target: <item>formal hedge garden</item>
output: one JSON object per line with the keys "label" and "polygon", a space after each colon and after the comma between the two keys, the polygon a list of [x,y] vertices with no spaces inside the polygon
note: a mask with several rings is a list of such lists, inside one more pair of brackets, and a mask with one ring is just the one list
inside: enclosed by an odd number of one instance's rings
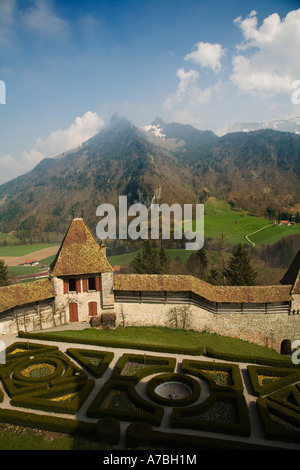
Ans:
{"label": "formal hedge garden", "polygon": [[[112,446],[118,445],[121,434],[120,423],[127,422],[126,443],[129,448],[150,447],[193,449],[212,448],[267,448],[264,442],[254,445],[247,441],[252,434],[251,419],[244,392],[245,380],[249,381],[251,389],[247,391],[254,397],[265,439],[271,442],[276,441],[300,442],[300,369],[286,362],[270,361],[252,358],[251,364],[244,365],[242,374],[238,358],[220,357],[213,350],[207,351],[210,358],[198,357],[187,358],[178,363],[171,353],[167,356],[156,355],[146,352],[138,354],[125,352],[117,359],[112,351],[100,350],[97,346],[69,348],[64,353],[58,347],[33,342],[24,339],[6,348],[6,363],[0,365],[0,421],[25,426],[99,439]],[[189,390],[185,397],[170,393],[164,396],[160,391],[162,386],[176,383]],[[203,383],[209,392],[203,397]],[[215,437],[205,437],[207,432],[214,433]],[[169,408],[168,423],[164,413]],[[240,357],[242,363],[246,358]]]}

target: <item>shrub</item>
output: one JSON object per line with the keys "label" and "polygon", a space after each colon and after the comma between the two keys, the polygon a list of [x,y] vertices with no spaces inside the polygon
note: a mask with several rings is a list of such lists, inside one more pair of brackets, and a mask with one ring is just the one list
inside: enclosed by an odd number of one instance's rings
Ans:
{"label": "shrub", "polygon": [[[182,364],[182,372],[202,378],[209,383],[211,390],[228,392],[237,391],[243,392],[243,384],[239,366],[235,364],[231,364],[201,361],[183,359]],[[221,376],[227,380],[220,381]]]}
{"label": "shrub", "polygon": [[277,403],[273,402],[267,398],[258,398],[256,403],[258,408],[260,417],[262,422],[266,438],[268,439],[291,442],[300,442],[300,416],[298,412],[295,412],[284,407]]}
{"label": "shrub", "polygon": [[154,425],[159,426],[163,416],[163,409],[143,399],[135,390],[135,383],[132,381],[119,380],[115,379],[109,379],[104,385],[90,406],[87,411],[87,416],[92,418],[107,417],[107,416],[112,417],[125,421],[138,421],[142,420]]}
{"label": "shrub", "polygon": [[55,432],[66,433],[70,435],[77,436],[94,437],[95,433],[95,424],[81,421],[75,419],[63,418],[55,416],[55,417],[48,415],[40,415],[35,413],[25,412],[17,410],[4,409],[0,409],[0,421],[3,422],[23,426],[46,430]]}
{"label": "shrub", "polygon": [[[207,400],[200,404],[185,408],[174,408],[171,419],[171,427],[176,428],[180,428],[209,431],[213,432],[237,435],[245,436],[249,436],[251,432],[249,413],[247,405],[244,397],[240,392],[234,393],[212,392]],[[218,409],[218,405],[222,405],[224,411]]]}
{"label": "shrub", "polygon": [[126,432],[126,443],[129,448],[146,447],[150,444],[152,433],[152,428],[150,424],[145,422],[133,422],[127,427]]}
{"label": "shrub", "polygon": [[[132,380],[136,383],[144,377],[150,375],[164,371],[168,371],[173,372],[175,368],[176,362],[176,358],[165,358],[154,356],[150,356],[143,354],[123,354],[115,366],[112,373],[111,378],[115,378],[127,380]],[[130,375],[121,375],[124,368],[130,362],[141,365],[141,369],[137,370],[134,374]]]}
{"label": "shrub", "polygon": [[300,380],[300,371],[289,368],[269,367],[249,365],[248,364],[247,368],[253,389],[256,396],[265,395],[280,389],[292,383]]}
{"label": "shrub", "polygon": [[[104,373],[107,369],[114,356],[114,352],[103,352],[94,350],[69,348],[66,352],[72,357],[76,360],[92,374],[96,378],[102,377]],[[91,358],[93,358],[100,361],[98,365],[96,365],[91,362]]]}
{"label": "shrub", "polygon": [[291,360],[285,357],[277,359],[256,356],[250,355],[240,354],[234,353],[234,354],[218,351],[216,351],[207,345],[205,355],[209,357],[227,360],[227,361],[236,362],[251,363],[263,365],[267,365],[277,367],[289,367],[293,368],[300,367],[293,364]]}
{"label": "shrub", "polygon": [[120,423],[117,419],[110,417],[106,417],[99,419],[95,426],[95,430],[96,436],[106,443],[110,445],[115,445],[119,443],[121,431],[120,428]]}
{"label": "shrub", "polygon": [[30,390],[26,393],[14,396],[11,401],[12,405],[29,408],[58,413],[76,414],[91,391],[95,384],[93,380],[86,380],[82,381],[70,380],[69,382],[65,382],[59,386],[44,390],[36,390],[34,391]]}

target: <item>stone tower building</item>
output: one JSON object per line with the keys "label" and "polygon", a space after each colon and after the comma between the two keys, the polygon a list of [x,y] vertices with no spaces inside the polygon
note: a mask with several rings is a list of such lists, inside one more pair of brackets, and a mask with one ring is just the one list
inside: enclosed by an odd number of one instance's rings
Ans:
{"label": "stone tower building", "polygon": [[85,222],[83,218],[74,218],[71,223],[55,259],[51,266],[50,276],[55,292],[55,310],[64,312],[66,322],[89,321],[92,316],[93,323],[102,322],[113,321],[114,317],[113,269],[107,260],[104,245],[99,246]]}

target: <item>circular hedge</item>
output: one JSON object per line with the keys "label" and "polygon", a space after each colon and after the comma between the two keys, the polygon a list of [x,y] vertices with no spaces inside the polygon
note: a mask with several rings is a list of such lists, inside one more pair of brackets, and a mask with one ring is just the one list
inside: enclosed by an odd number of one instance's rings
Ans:
{"label": "circular hedge", "polygon": [[[189,376],[183,374],[173,373],[169,373],[165,374],[161,374],[151,379],[146,386],[146,390],[149,398],[156,402],[165,406],[184,406],[189,405],[193,403],[199,398],[201,390],[200,384],[193,378]],[[160,385],[168,383],[169,382],[179,383],[183,384],[189,388],[191,392],[190,395],[182,398],[178,398],[175,396],[164,397],[159,395],[156,390]]]}
{"label": "circular hedge", "polygon": [[[61,377],[64,372],[64,365],[63,361],[57,358],[53,357],[43,357],[39,358],[27,359],[18,364],[15,368],[13,372],[13,378],[19,381],[23,382],[32,383],[51,380]],[[34,374],[32,371],[40,369],[39,373]],[[44,369],[44,374],[43,372],[41,369]]]}

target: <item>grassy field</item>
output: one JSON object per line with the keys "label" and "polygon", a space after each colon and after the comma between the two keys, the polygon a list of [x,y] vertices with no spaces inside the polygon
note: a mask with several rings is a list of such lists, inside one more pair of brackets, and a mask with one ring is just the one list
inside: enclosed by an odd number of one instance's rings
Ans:
{"label": "grassy field", "polygon": [[148,344],[159,346],[173,346],[185,348],[210,347],[219,352],[257,356],[278,359],[283,357],[275,351],[261,346],[238,339],[227,337],[191,330],[177,330],[164,327],[127,327],[125,328],[118,328],[114,330],[98,330],[89,328],[81,330],[66,330],[61,333],[60,331],[47,333],[54,339],[62,335],[65,337],[88,340],[92,341],[95,340],[103,342],[103,346],[105,346],[105,341],[114,341],[115,346],[129,343],[141,345]]}
{"label": "grassy field", "polygon": [[53,246],[57,246],[57,244],[35,244],[31,245],[27,244],[29,245],[9,246],[4,246],[0,247],[0,258],[3,257],[20,257],[34,252],[39,251],[45,248],[48,248]]}
{"label": "grassy field", "polygon": [[273,225],[272,221],[263,218],[251,216],[245,211],[239,211],[232,209],[230,205],[223,201],[216,200],[215,198],[210,198],[205,205],[205,209],[204,228],[205,238],[218,238],[222,232],[226,233],[229,242],[233,244],[243,243],[247,243],[246,236],[258,230],[263,229],[257,233],[250,236],[250,240],[257,244],[272,244],[289,235],[300,234],[300,223],[293,226],[279,226]]}
{"label": "grassy field", "polygon": [[[217,239],[223,231],[231,244],[252,244],[246,239],[246,235],[250,235],[249,239],[257,245],[264,244],[272,244],[287,236],[295,234],[300,234],[300,223],[293,226],[285,226],[273,225],[272,221],[268,220],[264,218],[251,216],[247,211],[239,210],[235,210],[227,203],[212,197],[205,203],[204,234],[204,239]],[[57,245],[38,244],[30,245],[10,246],[0,247],[0,257],[16,257],[23,256],[42,249]],[[137,255],[138,251],[134,251],[120,255],[108,256],[109,261],[112,266],[121,265],[129,265],[131,259]],[[174,258],[178,256],[184,261],[188,259],[192,252],[184,249],[170,249],[166,250],[169,257]],[[54,256],[41,260],[41,264],[45,263],[50,264]],[[29,271],[22,271],[23,274],[34,273],[33,268],[25,268]],[[17,275],[18,270],[14,269],[10,271],[14,274],[12,275]],[[3,239],[1,232],[0,234],[0,240]]]}

